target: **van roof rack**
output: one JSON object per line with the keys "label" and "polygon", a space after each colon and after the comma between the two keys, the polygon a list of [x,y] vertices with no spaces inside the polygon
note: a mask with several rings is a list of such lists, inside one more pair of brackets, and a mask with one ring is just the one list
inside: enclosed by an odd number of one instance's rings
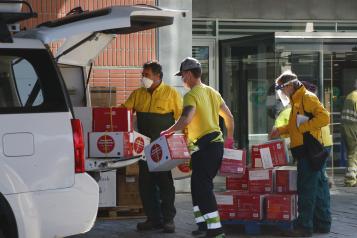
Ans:
{"label": "van roof rack", "polygon": [[[9,1],[1,0],[0,3],[0,42],[3,43],[12,43],[13,41],[12,36],[9,30],[7,25],[16,23],[20,21],[26,20],[32,18],[37,17],[37,13],[33,12],[33,10],[31,6],[28,2],[24,1]],[[28,10],[27,12],[1,11],[1,5],[3,4],[7,4],[7,6],[13,4],[23,4],[27,6]]]}
{"label": "van roof rack", "polygon": [[[33,12],[33,10],[31,6],[28,2],[24,1],[9,1],[4,0],[0,1],[0,21],[1,21],[6,24],[12,24],[21,21],[29,19],[35,17],[37,17],[37,13]],[[8,4],[6,5],[15,4],[13,5],[19,4],[23,4],[27,6],[28,8],[28,12],[3,12],[1,10],[1,5],[4,4]]]}

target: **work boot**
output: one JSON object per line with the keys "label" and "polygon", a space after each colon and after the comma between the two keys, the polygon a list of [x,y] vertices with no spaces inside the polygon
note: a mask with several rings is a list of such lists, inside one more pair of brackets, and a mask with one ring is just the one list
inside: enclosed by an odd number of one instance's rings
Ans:
{"label": "work boot", "polygon": [[191,232],[191,235],[194,236],[202,236],[206,234],[207,230],[207,224],[204,222],[199,222],[201,223],[197,223],[198,227],[198,229]]}
{"label": "work boot", "polygon": [[174,221],[169,221],[171,222],[165,222],[163,226],[163,232],[166,233],[174,233],[175,231],[175,226]]}
{"label": "work boot", "polygon": [[357,185],[357,181],[346,181],[345,179],[345,187],[356,187]]}
{"label": "work boot", "polygon": [[220,229],[208,229],[205,237],[216,238],[225,238],[225,236],[224,232],[222,228],[218,228]]}
{"label": "work boot", "polygon": [[324,229],[320,228],[316,228],[315,230],[314,228],[314,233],[322,234],[326,234],[330,233],[330,229],[325,229],[327,228]]}
{"label": "work boot", "polygon": [[205,235],[206,231],[207,230],[203,230],[199,228],[198,229],[191,232],[191,235],[194,236],[201,236]]}
{"label": "work boot", "polygon": [[306,229],[299,228],[295,228],[295,229],[287,231],[282,231],[280,235],[286,237],[312,237],[312,233],[311,231],[307,231]]}
{"label": "work boot", "polygon": [[208,234],[204,237],[209,238],[225,238],[226,237],[224,233],[220,233],[222,234],[214,235],[210,235]]}
{"label": "work boot", "polygon": [[160,223],[155,223],[149,220],[147,220],[144,222],[137,223],[137,230],[140,231],[146,231],[150,230],[159,229],[163,228],[163,225]]}

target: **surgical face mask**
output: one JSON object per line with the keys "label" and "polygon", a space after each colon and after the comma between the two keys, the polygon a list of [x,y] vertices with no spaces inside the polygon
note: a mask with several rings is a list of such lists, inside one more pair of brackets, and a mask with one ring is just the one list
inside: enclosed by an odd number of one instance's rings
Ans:
{"label": "surgical face mask", "polygon": [[152,86],[153,82],[152,80],[146,77],[142,77],[141,81],[143,86],[148,89],[149,88]]}

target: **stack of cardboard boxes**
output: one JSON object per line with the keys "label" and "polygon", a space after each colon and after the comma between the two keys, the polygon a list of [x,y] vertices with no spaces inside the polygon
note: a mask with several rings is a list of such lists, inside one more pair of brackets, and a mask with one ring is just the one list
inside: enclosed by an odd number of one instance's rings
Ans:
{"label": "stack of cardboard boxes", "polygon": [[117,194],[117,203],[116,205],[121,207],[138,208],[142,208],[142,205],[139,192],[139,171],[138,164],[136,163],[125,168],[117,170],[117,177],[118,185],[116,190]]}
{"label": "stack of cardboard boxes", "polygon": [[[150,143],[150,139],[133,130],[133,116],[132,111],[125,108],[115,107],[99,107],[91,109],[92,127],[88,133],[88,158],[102,159],[106,158],[125,159],[140,155],[144,157],[144,147]],[[100,199],[99,207],[115,207],[120,206],[134,208],[138,208],[142,207],[138,187],[138,177],[139,171],[137,163],[122,169],[100,173],[99,187],[100,187]]]}
{"label": "stack of cardboard boxes", "polygon": [[217,203],[221,218],[221,220],[242,220],[259,221],[263,220],[276,221],[293,221],[297,216],[297,200],[296,189],[297,172],[295,167],[290,166],[286,166],[288,163],[287,148],[282,140],[275,140],[265,144],[253,146],[251,152],[252,166],[245,171],[243,175],[226,177],[226,187],[227,191],[216,194]]}

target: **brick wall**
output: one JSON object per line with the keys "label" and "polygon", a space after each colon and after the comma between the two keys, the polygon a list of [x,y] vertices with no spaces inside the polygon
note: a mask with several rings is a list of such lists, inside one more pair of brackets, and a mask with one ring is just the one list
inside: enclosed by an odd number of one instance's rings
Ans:
{"label": "brick wall", "polygon": [[[123,103],[133,90],[140,86],[141,66],[145,61],[156,59],[156,51],[155,47],[156,35],[155,30],[149,30],[138,33],[134,33],[127,35],[118,36],[103,53],[99,55],[94,64],[92,76],[90,82],[90,86],[107,86],[116,87],[117,91],[117,105]],[[113,5],[127,5],[142,4],[155,5],[155,0],[27,0],[33,7],[34,11],[38,13],[38,18],[29,20],[23,23],[21,27],[33,27],[43,22],[65,16],[73,7],[81,6],[83,10],[91,10],[98,9]],[[51,48],[55,52],[60,44],[60,42],[52,44]]]}

